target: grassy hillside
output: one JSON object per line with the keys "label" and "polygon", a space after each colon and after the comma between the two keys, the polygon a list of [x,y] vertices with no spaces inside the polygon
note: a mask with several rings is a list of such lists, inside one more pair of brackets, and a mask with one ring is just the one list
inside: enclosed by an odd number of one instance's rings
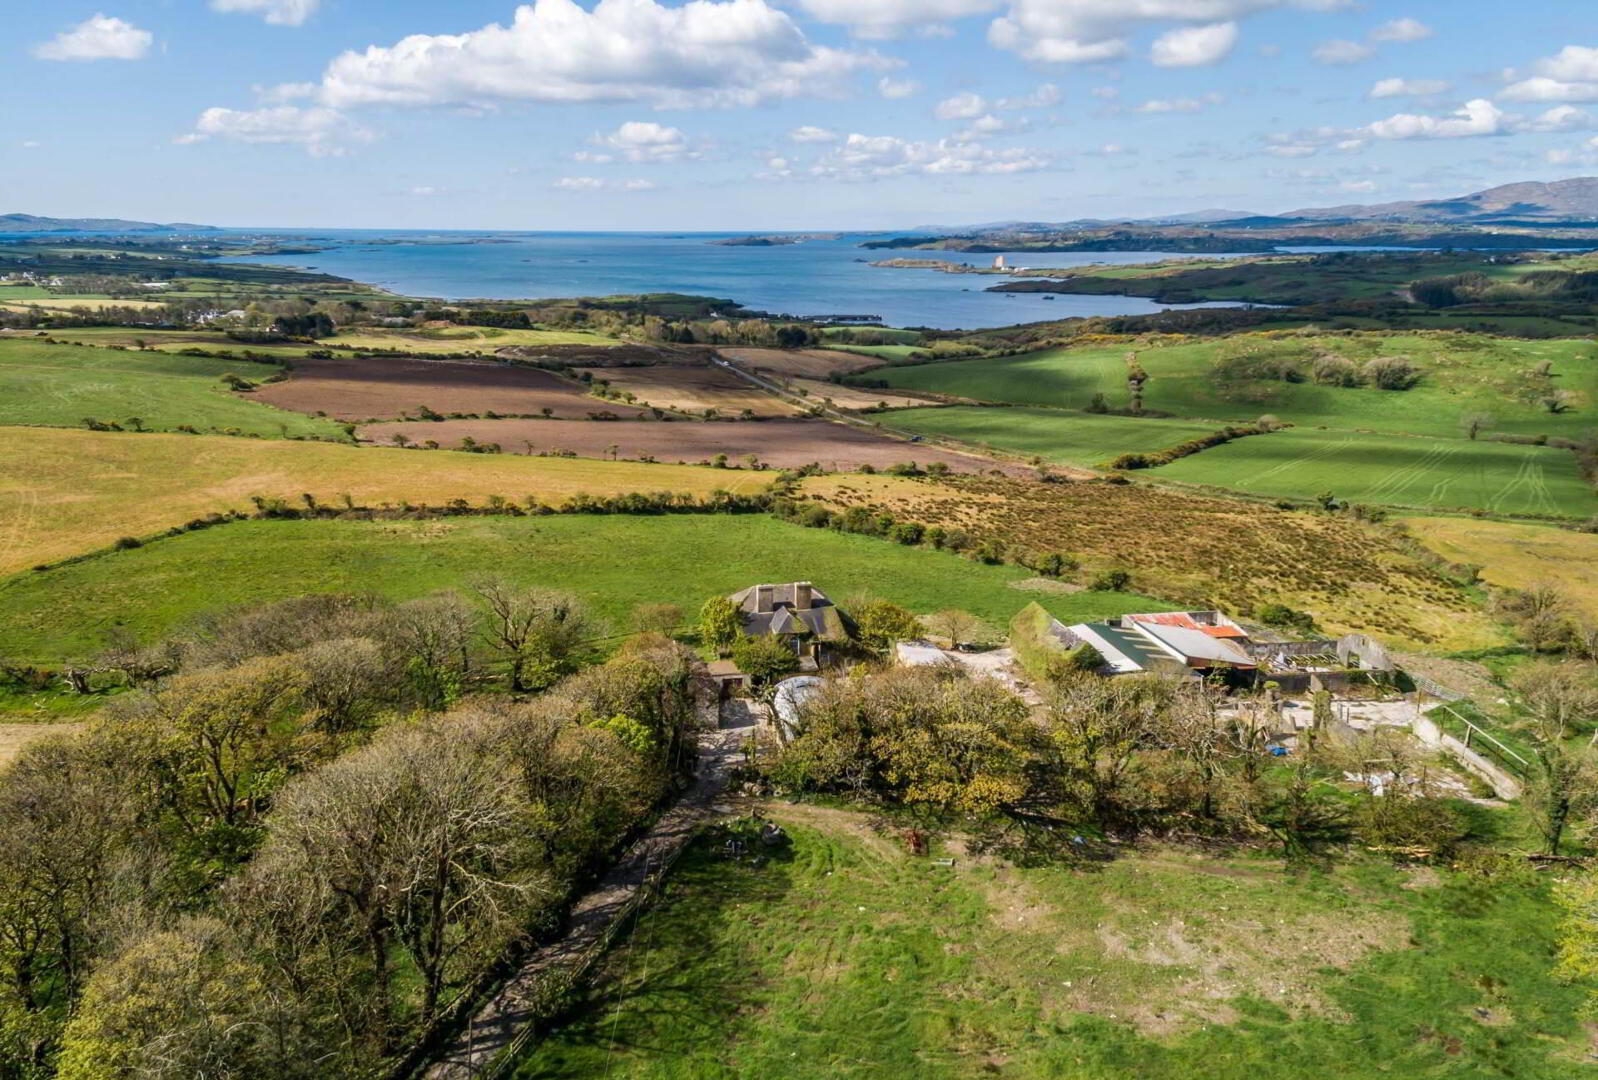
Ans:
{"label": "grassy hillside", "polygon": [[547,1033],[520,1063],[517,1080],[735,1080],[831,1080],[838,1077],[956,1080],[989,1074],[1021,1080],[1267,1080],[1483,1077],[1553,1080],[1579,1074],[1590,1040],[1579,1018],[1582,988],[1562,986],[1549,975],[1557,913],[1542,882],[1490,882],[1449,871],[1406,872],[1370,862],[1289,877],[1272,861],[1155,850],[1133,852],[1092,872],[1064,868],[1016,869],[959,852],[950,869],[908,856],[893,835],[871,832],[864,814],[776,803],[768,811],[790,831],[793,846],[759,867],[728,860],[703,841],[678,865],[660,907],[644,915],[563,1027]]}
{"label": "grassy hillside", "polygon": [[1219,425],[1169,419],[1146,419],[1092,414],[1053,409],[1014,407],[951,407],[947,408],[916,408],[896,412],[884,422],[894,427],[920,434],[946,437],[986,445],[1024,455],[1036,455],[1055,463],[1094,466],[1123,453],[1156,451],[1216,430]]}
{"label": "grassy hillside", "polygon": [[204,431],[229,429],[276,438],[309,435],[347,439],[342,429],[332,421],[276,409],[231,392],[220,379],[229,372],[256,382],[282,370],[274,366],[241,361],[174,355],[158,351],[117,350],[45,344],[39,339],[0,335],[0,425],[39,425],[81,427],[86,417],[121,423],[137,416],[149,430],[172,430],[182,424]]}
{"label": "grassy hillside", "polygon": [[211,512],[249,508],[252,495],[298,500],[306,492],[333,506],[347,493],[358,504],[444,503],[458,497],[481,503],[492,494],[558,503],[578,493],[601,495],[666,491],[706,494],[718,488],[747,493],[763,489],[772,474],[660,464],[350,447],[329,444],[184,435],[116,433],[0,427],[0,462],[26,462],[26,468],[0,469],[0,574],[107,545],[123,536],[148,534]]}
{"label": "grassy hillside", "polygon": [[[48,660],[96,650],[111,626],[126,626],[143,638],[154,637],[197,613],[316,592],[368,592],[405,598],[491,576],[578,593],[618,630],[626,630],[628,614],[641,602],[670,602],[694,614],[706,598],[765,581],[812,580],[839,603],[865,592],[925,613],[956,606],[1000,626],[1035,596],[1008,586],[1031,575],[1025,569],[979,565],[950,554],[783,523],[765,515],[632,517],[575,515],[531,518],[469,518],[415,522],[261,521],[223,526],[41,572],[25,572],[0,582],[0,654]],[[1088,592],[1039,598],[1067,622],[1144,609],[1156,601],[1130,595]]]}
{"label": "grassy hillside", "polygon": [[[1398,334],[1307,335],[1249,335],[1149,348],[1126,344],[1050,350],[1010,357],[949,362],[874,370],[862,378],[886,380],[891,386],[991,401],[1082,409],[1100,392],[1113,408],[1127,405],[1127,356],[1132,353],[1150,377],[1144,387],[1144,407],[1176,416],[1234,421],[1254,419],[1266,412],[1295,423],[1450,437],[1460,434],[1460,418],[1471,411],[1493,414],[1491,430],[1523,434],[1574,435],[1598,422],[1598,353],[1589,341],[1524,341],[1463,334],[1442,335]],[[1243,351],[1311,367],[1320,355],[1338,355],[1359,366],[1377,357],[1405,357],[1421,371],[1420,383],[1405,391],[1325,386],[1309,381],[1254,380],[1223,382],[1214,376],[1216,361]],[[1570,409],[1554,416],[1535,400],[1521,400],[1536,388],[1527,374],[1545,361],[1553,365],[1548,386],[1571,394]]]}
{"label": "grassy hillside", "polygon": [[1368,633],[1405,648],[1432,651],[1485,649],[1505,645],[1506,635],[1468,591],[1417,556],[1391,530],[1339,514],[1282,510],[1269,505],[1193,494],[1151,484],[1111,485],[1092,483],[1040,484],[990,476],[961,477],[942,482],[883,476],[838,475],[809,478],[802,487],[806,496],[836,511],[858,506],[902,520],[963,530],[979,541],[993,539],[1009,550],[1065,553],[1082,564],[1072,580],[1086,583],[1105,570],[1129,571],[1134,588],[1188,607],[1218,607],[1245,617],[1264,604],[1279,603],[1312,613],[1324,631]]}
{"label": "grassy hillside", "polygon": [[1598,500],[1570,451],[1481,441],[1368,435],[1349,431],[1299,428],[1233,441],[1151,471],[1156,478],[1226,487],[1251,494],[1300,498],[1328,492],[1344,501],[1442,509],[1473,509],[1498,514],[1586,518],[1598,511]]}
{"label": "grassy hillside", "polygon": [[1551,584],[1572,606],[1574,614],[1598,622],[1598,535],[1542,526],[1451,517],[1418,517],[1404,519],[1403,526],[1428,548],[1452,562],[1482,566],[1481,577],[1493,585],[1528,590]]}

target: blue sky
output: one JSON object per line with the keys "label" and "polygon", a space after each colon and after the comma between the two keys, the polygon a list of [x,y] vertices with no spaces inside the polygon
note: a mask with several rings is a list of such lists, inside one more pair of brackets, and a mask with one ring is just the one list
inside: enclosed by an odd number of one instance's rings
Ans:
{"label": "blue sky", "polygon": [[568,229],[835,229],[1170,213],[1212,207],[1262,211],[1458,194],[1503,182],[1598,173],[1598,24],[1574,0],[1357,2],[1332,0],[539,0],[523,5],[497,0],[9,0],[5,36],[7,92],[0,106],[0,212],[114,216],[252,226]]}

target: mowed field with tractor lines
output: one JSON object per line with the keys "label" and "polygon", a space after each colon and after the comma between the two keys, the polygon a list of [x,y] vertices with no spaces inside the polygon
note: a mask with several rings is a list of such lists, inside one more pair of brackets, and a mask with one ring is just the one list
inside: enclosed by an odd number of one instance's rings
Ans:
{"label": "mowed field with tractor lines", "polygon": [[1598,500],[1571,452],[1553,448],[1466,440],[1374,435],[1345,431],[1298,428],[1232,441],[1151,471],[1160,479],[1223,487],[1255,495],[1297,498],[1327,493],[1341,501],[1422,508],[1476,510],[1507,516],[1582,518],[1598,513]]}
{"label": "mowed field with tractor lines", "polygon": [[[896,412],[891,420],[900,430],[976,442],[1051,462],[1101,466],[1122,453],[1153,453],[1220,426],[1269,419],[1290,425],[1283,431],[1231,441],[1140,474],[1150,479],[1220,487],[1254,495],[1304,500],[1328,493],[1345,502],[1544,518],[1586,518],[1598,513],[1598,498],[1573,449],[1593,440],[1598,428],[1598,352],[1588,340],[1513,341],[1476,334],[1276,333],[1172,344],[1169,339],[1048,350],[1024,355],[877,369],[854,378],[1011,406],[961,406]],[[1152,417],[1083,413],[1099,394],[1103,407],[1121,411],[1136,403],[1127,376],[1141,372],[1141,407]],[[1399,389],[1379,389],[1369,372],[1386,364],[1404,365],[1408,372]],[[1333,385],[1337,371],[1352,385]]]}
{"label": "mowed field with tractor lines", "polygon": [[[1489,430],[1524,435],[1572,435],[1598,423],[1598,349],[1586,339],[1525,340],[1456,333],[1405,334],[1383,333],[1308,334],[1276,332],[1157,344],[1127,342],[1047,350],[1012,356],[873,369],[856,378],[886,381],[890,386],[981,400],[1082,410],[1100,393],[1113,410],[1128,406],[1128,358],[1133,356],[1148,377],[1142,388],[1145,409],[1177,417],[1242,423],[1268,413],[1290,423],[1448,437],[1459,436],[1461,417],[1477,411],[1492,414]],[[1419,380],[1405,391],[1314,382],[1314,364],[1325,357],[1337,357],[1358,368],[1378,358],[1402,358],[1415,367]],[[1216,364],[1230,357],[1301,372],[1302,379],[1218,377]],[[1563,411],[1551,414],[1539,399],[1550,390],[1562,390],[1570,397]],[[1533,375],[1545,362],[1550,367],[1547,377]]]}

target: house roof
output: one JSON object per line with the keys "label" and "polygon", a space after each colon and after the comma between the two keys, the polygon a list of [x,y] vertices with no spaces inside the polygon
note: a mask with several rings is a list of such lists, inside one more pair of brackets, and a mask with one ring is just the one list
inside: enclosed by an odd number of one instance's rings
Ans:
{"label": "house roof", "polygon": [[1199,629],[1153,623],[1138,622],[1137,630],[1184,662],[1194,666],[1206,666],[1215,662],[1250,668],[1258,666],[1245,650],[1233,641],[1218,638]]}
{"label": "house roof", "polygon": [[1137,633],[1103,623],[1073,625],[1067,632],[1075,639],[1075,644],[1088,644],[1097,649],[1115,674],[1128,674],[1148,670],[1158,661],[1164,658],[1164,654]]}
{"label": "house roof", "polygon": [[[813,636],[822,641],[845,641],[849,635],[842,613],[821,590],[804,581],[784,584],[752,586],[733,594],[730,598],[740,609],[744,631],[748,636],[781,635]],[[809,605],[800,607],[802,589],[809,589]]]}
{"label": "house roof", "polygon": [[1216,638],[1240,639],[1249,637],[1246,630],[1217,612],[1169,612],[1128,615],[1126,619],[1140,624],[1162,626],[1197,631]]}

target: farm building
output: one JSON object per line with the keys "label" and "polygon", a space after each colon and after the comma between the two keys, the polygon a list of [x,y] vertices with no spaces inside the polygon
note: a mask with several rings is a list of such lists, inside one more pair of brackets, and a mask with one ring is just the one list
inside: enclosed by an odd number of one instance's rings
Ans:
{"label": "farm building", "polygon": [[795,582],[784,584],[764,584],[752,586],[732,595],[730,599],[739,608],[744,635],[755,637],[769,635],[780,637],[800,657],[804,668],[811,670],[830,659],[832,647],[847,642],[851,637],[845,615],[822,591],[809,582]]}
{"label": "farm building", "polygon": [[1289,641],[1261,629],[1245,627],[1218,611],[1183,611],[1124,615],[1101,622],[1064,626],[1035,603],[1018,615],[1012,626],[1012,641],[1019,656],[1031,658],[1033,667],[1047,663],[1050,655],[1064,656],[1088,645],[1102,658],[1098,673],[1107,676],[1147,673],[1205,673],[1229,671],[1273,682],[1286,692],[1316,689],[1340,690],[1363,678],[1363,673],[1391,673],[1394,665],[1383,648],[1363,635],[1346,635],[1337,639]]}

